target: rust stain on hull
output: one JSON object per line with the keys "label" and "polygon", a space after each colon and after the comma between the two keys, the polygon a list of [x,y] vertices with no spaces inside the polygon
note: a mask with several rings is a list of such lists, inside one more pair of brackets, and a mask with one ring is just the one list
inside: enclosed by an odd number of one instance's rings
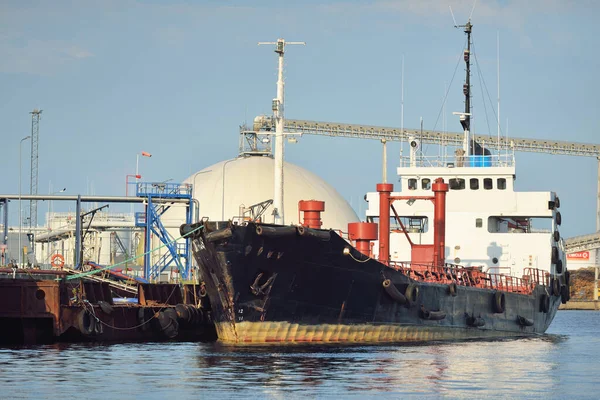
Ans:
{"label": "rust stain on hull", "polygon": [[241,322],[235,324],[235,331],[230,323],[215,323],[219,341],[231,344],[278,344],[325,343],[345,343],[368,344],[403,342],[414,342],[444,340],[457,340],[525,336],[528,332],[515,332],[473,328],[453,328],[436,326],[408,325],[382,325],[359,324],[355,325],[337,324],[303,325],[286,322]]}

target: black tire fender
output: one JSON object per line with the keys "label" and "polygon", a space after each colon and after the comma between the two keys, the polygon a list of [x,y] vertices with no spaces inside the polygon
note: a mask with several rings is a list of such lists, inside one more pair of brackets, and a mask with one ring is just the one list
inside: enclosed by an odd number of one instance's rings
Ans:
{"label": "black tire fender", "polygon": [[108,302],[104,301],[98,301],[98,304],[103,312],[108,315],[111,315],[114,310],[113,308]]}
{"label": "black tire fender", "polygon": [[453,282],[448,285],[448,293],[453,297],[457,296],[458,292],[458,290],[457,286],[455,282]]}
{"label": "black tire fender", "polygon": [[407,299],[396,287],[391,281],[390,279],[387,279],[382,282],[383,287],[386,292],[392,299],[400,304],[405,304],[407,303]]}
{"label": "black tire fender", "polygon": [[540,312],[542,312],[546,313],[549,311],[550,307],[550,297],[546,294],[542,294],[541,298],[540,299]]}
{"label": "black tire fender", "polygon": [[93,334],[95,330],[96,321],[94,317],[89,311],[85,310],[81,310],[77,317],[77,327],[82,334],[89,336]]}
{"label": "black tire fender", "polygon": [[494,293],[493,302],[493,309],[494,313],[504,313],[505,311],[505,293],[498,291]]}
{"label": "black tire fender", "polygon": [[555,246],[552,247],[551,256],[551,263],[556,264],[559,259],[559,252],[557,247]]}
{"label": "black tire fender", "polygon": [[414,303],[417,301],[419,294],[419,289],[418,285],[414,284],[409,284],[406,289],[404,295],[409,302]]}
{"label": "black tire fender", "polygon": [[556,263],[556,272],[557,274],[561,274],[563,271],[563,261],[560,259],[558,259]]}
{"label": "black tire fender", "polygon": [[567,286],[566,285],[562,285],[560,289],[561,293],[561,302],[562,304],[566,304],[568,302],[569,298],[569,290]]}
{"label": "black tire fender", "polygon": [[557,297],[561,295],[560,287],[560,283],[558,279],[559,278],[551,278],[551,290],[552,295],[557,296]]}

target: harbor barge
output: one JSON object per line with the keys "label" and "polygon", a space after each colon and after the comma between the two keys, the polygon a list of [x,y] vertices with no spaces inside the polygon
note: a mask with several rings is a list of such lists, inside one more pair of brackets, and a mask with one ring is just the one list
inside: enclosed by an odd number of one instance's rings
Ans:
{"label": "harbor barge", "polygon": [[129,298],[115,297],[112,283],[81,279],[65,280],[70,272],[57,270],[22,269],[0,268],[0,324],[2,331],[0,338],[0,345],[83,341],[106,342],[176,340],[193,340],[210,341],[216,339],[211,313],[201,306],[205,288],[192,284],[137,284],[136,294]]}

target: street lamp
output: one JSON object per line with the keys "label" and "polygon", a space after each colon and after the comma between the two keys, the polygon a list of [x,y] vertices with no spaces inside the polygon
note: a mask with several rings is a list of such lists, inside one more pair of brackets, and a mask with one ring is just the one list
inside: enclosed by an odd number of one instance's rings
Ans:
{"label": "street lamp", "polygon": [[26,140],[32,138],[29,135],[21,139],[19,147],[19,183],[18,187],[19,191],[19,232],[18,236],[19,250],[19,267],[22,268],[22,260],[23,250],[21,241],[22,231],[22,213],[21,190],[21,186],[22,164],[21,159],[22,159],[21,155],[22,143]]}
{"label": "street lamp", "polygon": [[[48,234],[51,232],[50,221],[50,214],[52,211],[52,200],[48,200],[48,211],[46,220],[47,224]],[[47,242],[47,255],[46,260],[49,261],[51,251],[50,246],[50,241],[48,237]],[[58,191],[52,192],[51,186],[50,182],[49,194],[52,195],[65,192],[67,188],[64,188]]]}
{"label": "street lamp", "polygon": [[[50,230],[49,220],[50,214],[52,211],[52,200],[49,200],[48,203],[48,215],[47,220],[48,230]],[[66,188],[64,188],[58,191],[52,192],[50,188],[49,194],[51,195],[54,195],[60,193],[62,193],[66,191]]]}

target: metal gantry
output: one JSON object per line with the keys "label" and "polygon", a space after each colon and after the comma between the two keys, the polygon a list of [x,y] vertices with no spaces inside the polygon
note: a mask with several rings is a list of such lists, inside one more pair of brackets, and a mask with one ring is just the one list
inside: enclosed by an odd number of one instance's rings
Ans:
{"label": "metal gantry", "polygon": [[[136,213],[135,222],[136,226],[144,227],[145,231],[144,268],[144,277],[149,280],[155,280],[169,267],[175,265],[183,279],[189,279],[191,261],[189,240],[185,239],[184,243],[177,243],[161,222],[161,217],[171,206],[168,200],[186,200],[187,204],[186,211],[186,224],[192,223],[193,206],[192,197],[192,185],[186,184],[161,182],[157,183],[136,183],[136,196],[146,200],[146,213]],[[152,264],[151,253],[151,234],[156,235],[167,250],[156,263]],[[161,200],[160,204],[155,200]]]}

